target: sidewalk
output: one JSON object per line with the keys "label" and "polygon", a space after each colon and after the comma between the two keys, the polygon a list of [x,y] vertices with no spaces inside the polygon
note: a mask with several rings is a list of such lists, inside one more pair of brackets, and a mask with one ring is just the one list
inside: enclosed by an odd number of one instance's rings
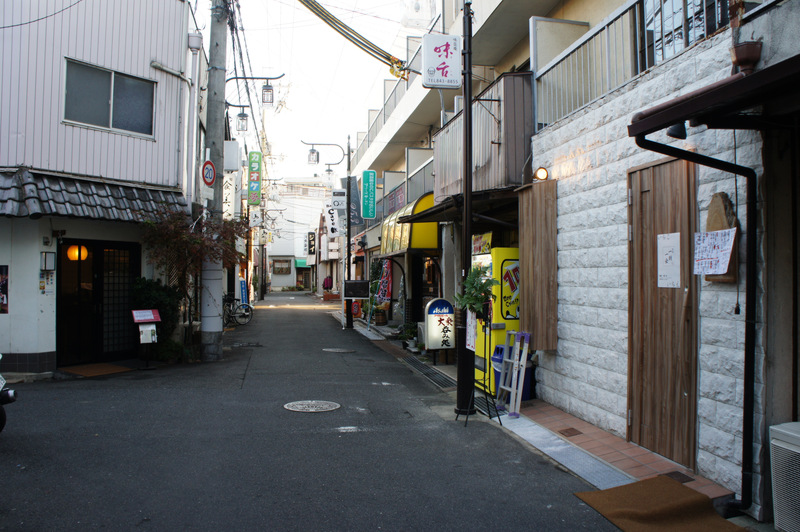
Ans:
{"label": "sidewalk", "polygon": [[[709,497],[719,509],[736,496],[731,491],[661,456],[567,413],[539,399],[523,402],[519,418],[509,418],[505,413],[499,417],[502,426],[598,489],[606,489],[627,484],[659,475],[666,475]],[[426,368],[419,372],[419,357],[403,348],[398,341],[387,340],[385,328],[370,326],[369,332],[363,320],[354,320],[354,328],[375,342],[379,347],[405,361],[416,359],[410,366],[441,387],[435,378],[430,377],[431,372],[442,374],[455,382],[457,372],[455,366],[440,363],[434,366],[428,361],[424,361]],[[770,525],[758,524],[747,516],[730,519],[735,523],[753,530],[772,530]],[[341,320],[341,313],[334,312],[334,317]],[[476,389],[476,397],[480,398],[483,394]],[[497,418],[492,417],[490,421],[497,422]],[[451,387],[442,391],[452,391]]]}

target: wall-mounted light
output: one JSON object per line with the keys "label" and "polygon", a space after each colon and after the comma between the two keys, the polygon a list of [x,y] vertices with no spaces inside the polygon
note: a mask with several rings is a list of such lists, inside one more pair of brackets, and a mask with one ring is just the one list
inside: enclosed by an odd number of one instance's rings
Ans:
{"label": "wall-mounted light", "polygon": [[313,147],[309,150],[308,159],[308,164],[313,165],[315,165],[319,163],[319,152],[312,146]]}
{"label": "wall-mounted light", "polygon": [[273,88],[268,81],[262,86],[262,104],[272,106],[274,102],[274,92]]}
{"label": "wall-mounted light", "polygon": [[247,126],[248,116],[246,112],[242,112],[237,115],[237,124],[236,129],[240,132],[247,132]]}
{"label": "wall-mounted light", "polygon": [[55,271],[56,254],[55,252],[41,252],[40,257],[40,271]]}
{"label": "wall-mounted light", "polygon": [[544,167],[540,167],[534,172],[533,176],[534,180],[541,181],[547,180],[549,176],[548,170]]}
{"label": "wall-mounted light", "polygon": [[85,260],[88,256],[88,250],[85,246],[71,245],[67,250],[67,256],[68,260],[73,261],[81,261]]}

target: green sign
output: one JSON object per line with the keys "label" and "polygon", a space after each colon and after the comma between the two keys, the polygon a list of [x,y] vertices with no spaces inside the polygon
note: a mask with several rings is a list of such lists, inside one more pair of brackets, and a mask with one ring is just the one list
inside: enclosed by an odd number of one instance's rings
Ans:
{"label": "green sign", "polygon": [[362,176],[362,189],[361,193],[362,203],[362,217],[366,219],[374,219],[376,216],[376,172],[372,170],[364,170]]}
{"label": "green sign", "polygon": [[262,163],[262,153],[253,151],[249,153],[248,160],[248,205],[258,206],[261,202],[261,185]]}

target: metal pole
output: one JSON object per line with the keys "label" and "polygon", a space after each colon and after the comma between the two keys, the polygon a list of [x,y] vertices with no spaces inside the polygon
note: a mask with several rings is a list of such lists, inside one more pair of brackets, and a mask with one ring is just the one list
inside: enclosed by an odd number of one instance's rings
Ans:
{"label": "metal pole", "polygon": [[[207,117],[206,148],[216,169],[216,175],[213,187],[213,198],[209,203],[210,217],[217,220],[221,219],[222,205],[223,145],[224,141],[226,57],[228,9],[226,0],[213,0],[210,36]],[[222,359],[222,317],[223,271],[221,259],[204,261],[202,270],[201,313],[201,341],[203,352],[202,357],[203,361],[216,361]]]}
{"label": "metal pole", "polygon": [[[462,219],[462,239],[461,273],[462,293],[465,278],[471,266],[472,176],[472,64],[471,53],[472,21],[471,0],[464,0],[463,9],[463,105],[462,117],[464,132],[462,190],[463,194]],[[455,413],[469,415],[475,413],[474,400],[474,355],[466,348],[466,310],[461,309],[457,329],[457,391]]]}
{"label": "metal pole", "polygon": [[[350,136],[348,134],[347,143],[347,182],[346,201],[347,205],[346,224],[346,238],[347,252],[346,256],[347,263],[346,280],[351,281],[351,213],[352,209],[351,198],[351,179],[352,181],[351,171]],[[353,323],[352,302],[345,300],[346,308],[345,310],[346,322],[345,328],[353,329]]]}

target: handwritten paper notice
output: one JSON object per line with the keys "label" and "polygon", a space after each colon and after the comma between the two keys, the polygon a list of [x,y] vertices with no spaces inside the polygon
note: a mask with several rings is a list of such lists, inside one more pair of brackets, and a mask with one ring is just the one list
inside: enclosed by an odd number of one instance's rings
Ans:
{"label": "handwritten paper notice", "polygon": [[657,234],[657,268],[658,282],[657,286],[660,288],[680,288],[681,284],[680,271],[681,260],[680,259],[680,233]]}
{"label": "handwritten paper notice", "polygon": [[710,232],[695,233],[694,270],[694,274],[699,275],[715,275],[724,274],[727,272],[736,234],[736,228]]}

